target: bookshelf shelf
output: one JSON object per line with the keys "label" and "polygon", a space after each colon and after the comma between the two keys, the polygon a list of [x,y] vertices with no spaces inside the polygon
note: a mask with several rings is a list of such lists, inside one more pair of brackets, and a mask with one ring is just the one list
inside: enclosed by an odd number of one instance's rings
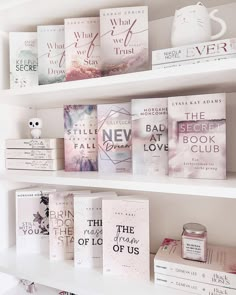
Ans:
{"label": "bookshelf shelf", "polygon": [[232,173],[227,176],[227,180],[186,179],[166,177],[158,178],[131,175],[127,174],[112,174],[106,175],[95,172],[72,172],[58,171],[54,172],[42,171],[26,171],[22,172],[22,170],[8,170],[5,174],[5,178],[12,181],[18,182],[40,184],[59,185],[78,186],[83,187],[112,189],[117,190],[127,190],[143,192],[147,192],[164,193],[180,195],[194,195],[210,197],[231,198],[236,199],[236,173]]}
{"label": "bookshelf shelf", "polygon": [[193,94],[197,92],[207,93],[228,92],[236,91],[235,77],[236,75],[236,59],[230,59],[221,61],[204,63],[193,65],[186,65],[175,69],[163,69],[127,74],[123,75],[76,81],[47,85],[37,86],[25,89],[9,89],[0,91],[0,104],[16,105],[20,106],[40,108],[61,107],[65,104],[72,104],[74,103],[87,104],[89,99],[90,103],[98,103],[119,101],[119,102],[128,100],[133,97],[148,97]]}
{"label": "bookshelf shelf", "polygon": [[16,248],[10,248],[0,253],[0,271],[14,276],[24,278],[46,286],[64,290],[77,294],[86,295],[108,295],[112,293],[112,295],[121,295],[119,294],[127,295],[132,294],[141,295],[145,294],[152,295],[160,294],[167,295],[180,295],[187,294],[179,291],[161,287],[154,286],[153,282],[149,282],[133,281],[128,278],[121,278],[114,276],[104,276],[100,270],[92,270],[86,269],[80,270],[73,268],[73,261],[66,261],[50,262],[47,256],[39,255],[17,255],[15,249]]}

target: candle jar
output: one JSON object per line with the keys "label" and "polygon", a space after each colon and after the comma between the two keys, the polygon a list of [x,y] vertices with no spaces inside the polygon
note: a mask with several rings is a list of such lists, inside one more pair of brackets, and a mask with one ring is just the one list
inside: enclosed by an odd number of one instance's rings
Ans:
{"label": "candle jar", "polygon": [[199,261],[204,262],[206,262],[207,258],[207,232],[206,227],[200,224],[196,223],[188,223],[183,226],[182,241],[182,258],[186,259]]}

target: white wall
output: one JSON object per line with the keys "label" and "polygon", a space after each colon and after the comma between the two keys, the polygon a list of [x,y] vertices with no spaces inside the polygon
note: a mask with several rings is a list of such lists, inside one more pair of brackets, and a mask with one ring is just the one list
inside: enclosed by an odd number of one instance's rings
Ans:
{"label": "white wall", "polygon": [[[0,251],[11,246],[15,244],[15,199],[14,190],[17,188],[26,186],[22,184],[11,183],[5,180],[3,173],[5,170],[5,156],[4,151],[6,138],[17,138],[24,137],[28,136],[28,128],[26,128],[27,124],[28,118],[33,117],[35,113],[34,110],[26,109],[27,108],[12,107],[5,105],[1,105],[0,108],[0,205],[0,222],[1,226],[0,243]],[[0,273],[0,295],[10,288],[15,286],[19,282],[14,278]]]}

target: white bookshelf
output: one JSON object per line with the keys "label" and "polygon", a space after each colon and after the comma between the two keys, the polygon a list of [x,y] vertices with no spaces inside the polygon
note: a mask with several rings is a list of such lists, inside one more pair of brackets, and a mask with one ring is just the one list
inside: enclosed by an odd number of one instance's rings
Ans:
{"label": "white bookshelf", "polygon": [[28,107],[28,106],[36,108],[62,107],[65,103],[70,104],[79,103],[84,104],[91,103],[95,103],[130,100],[133,97],[159,97],[164,95],[173,96],[184,94],[193,94],[199,91],[203,93],[232,92],[236,91],[236,85],[235,81],[236,71],[236,58],[228,60],[198,64],[175,68],[169,69],[163,69],[106,77],[47,85],[36,86],[24,89],[10,89],[0,91],[0,104],[7,104]]}
{"label": "white bookshelf", "polygon": [[126,277],[121,278],[116,276],[103,275],[101,270],[81,269],[75,269],[73,266],[73,261],[66,261],[50,262],[50,261],[47,255],[17,255],[15,248],[9,248],[9,249],[0,253],[0,271],[1,271],[14,276],[24,278],[37,283],[43,285],[61,290],[65,290],[80,295],[121,295],[128,295],[132,294],[141,295],[145,294],[150,295],[162,294],[163,295],[183,295],[183,293],[176,290],[172,290],[168,288],[160,287],[155,286],[153,282],[145,282],[133,280]]}
{"label": "white bookshelf", "polygon": [[179,195],[198,196],[229,198],[236,199],[236,173],[229,173],[226,180],[187,179],[182,178],[164,177],[137,176],[130,174],[101,174],[97,172],[65,172],[64,170],[52,172],[48,171],[32,171],[12,170],[8,170],[2,177],[10,181],[34,184],[64,185],[69,186],[93,188],[119,190],[129,190],[133,192],[147,192],[173,194]]}
{"label": "white bookshelf", "polygon": [[[34,185],[66,186],[79,188],[86,187],[94,191],[106,189],[115,190],[120,194],[126,193],[144,195],[150,199],[150,228],[151,252],[155,253],[164,237],[179,237],[183,224],[190,221],[205,223],[209,231],[209,240],[223,245],[236,246],[235,233],[236,185],[236,137],[235,133],[236,119],[236,59],[190,65],[173,69],[163,69],[102,78],[33,87],[26,89],[9,89],[8,31],[35,31],[36,24],[61,24],[64,17],[97,16],[99,8],[122,6],[149,5],[150,19],[150,49],[166,48],[169,43],[171,20],[174,10],[189,4],[196,4],[195,0],[95,0],[61,0],[59,6],[57,0],[2,0],[0,4],[0,143],[0,217],[1,227],[0,250],[0,272],[34,281],[48,287],[40,287],[38,295],[44,294],[51,295],[50,287],[72,292],[79,295],[140,295],[182,295],[187,294],[175,290],[154,286],[153,282],[134,281],[129,279],[102,275],[102,271],[85,269],[81,270],[74,269],[72,260],[52,263],[46,255],[17,255],[14,247],[15,239],[15,212],[14,189]],[[63,127],[62,108],[64,104],[93,104],[128,101],[133,98],[138,98],[212,93],[227,92],[227,167],[230,172],[225,180],[195,180],[166,177],[158,178],[125,174],[105,175],[94,172],[87,173],[48,172],[5,170],[4,159],[4,144],[6,138],[27,138],[29,134],[26,123],[30,117],[38,116],[43,118],[45,127],[43,131],[45,137],[63,137]],[[235,14],[235,6],[232,0],[202,0],[209,7],[221,5],[220,10],[230,29],[226,38],[236,37]],[[16,287],[3,295],[23,295],[22,290]]]}

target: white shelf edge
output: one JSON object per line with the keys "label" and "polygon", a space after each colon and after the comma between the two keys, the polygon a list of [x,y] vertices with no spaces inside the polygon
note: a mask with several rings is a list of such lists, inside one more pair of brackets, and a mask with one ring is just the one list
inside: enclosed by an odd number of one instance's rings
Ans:
{"label": "white shelf edge", "polygon": [[45,286],[81,295],[131,295],[129,294],[141,295],[145,294],[152,295],[160,294],[165,295],[182,295],[187,293],[173,289],[157,286],[152,282],[146,282],[139,280],[130,279],[126,276],[124,277],[120,277],[109,275],[103,275],[102,270],[88,269],[75,269],[73,266],[73,261],[64,261],[50,262],[49,258],[45,255],[38,254],[22,255],[17,255],[15,247],[13,247],[0,252],[0,271],[13,276],[30,280]]}
{"label": "white shelf edge", "polygon": [[153,178],[145,176],[137,176],[130,174],[111,174],[107,175],[96,172],[72,172],[58,171],[54,172],[36,171],[8,170],[2,175],[6,180],[10,180],[16,182],[40,184],[59,185],[63,185],[94,188],[99,188],[123,190],[128,190],[134,192],[142,192],[165,193],[179,195],[186,195],[210,197],[231,198],[236,199],[236,173],[229,173],[226,180],[189,179],[167,177]]}
{"label": "white shelf edge", "polygon": [[6,104],[23,106],[42,107],[40,108],[51,107],[60,107],[64,104],[79,103],[87,103],[87,100],[103,102],[124,98],[129,99],[133,97],[186,94],[192,94],[196,92],[206,93],[213,92],[231,92],[236,91],[235,77],[236,75],[236,59],[228,59],[219,61],[204,63],[193,65],[188,65],[176,68],[153,70],[114,76],[75,81],[46,85],[36,86],[29,88],[0,90],[0,104]]}

